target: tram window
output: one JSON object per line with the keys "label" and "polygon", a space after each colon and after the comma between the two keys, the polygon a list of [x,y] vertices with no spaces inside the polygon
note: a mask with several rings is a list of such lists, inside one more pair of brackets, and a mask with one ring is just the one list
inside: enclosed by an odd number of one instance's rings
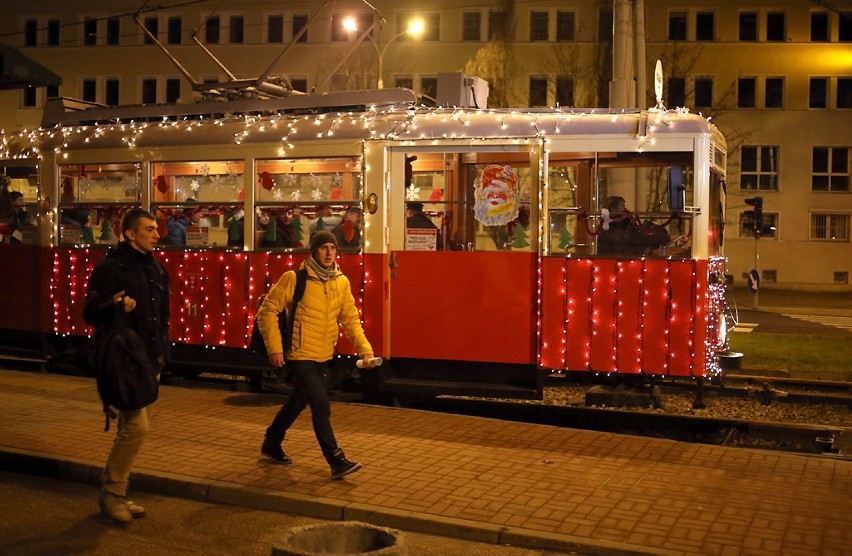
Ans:
{"label": "tram window", "polygon": [[181,245],[189,247],[223,247],[229,244],[229,227],[232,221],[244,212],[244,161],[190,161],[154,163],[151,169],[152,210],[157,218],[162,245]]}
{"label": "tram window", "polygon": [[124,212],[130,208],[140,206],[140,166],[134,163],[104,163],[100,164],[59,165],[60,194],[59,213],[59,244],[74,245],[115,244],[120,236],[120,219]]}
{"label": "tram window", "polygon": [[[441,250],[507,251],[512,250],[530,251],[532,245],[530,217],[530,162],[528,153],[418,153],[413,160],[410,154],[411,172],[407,179],[406,193],[407,209],[422,207],[423,217],[411,211],[406,216],[406,250]],[[431,232],[413,231],[419,229],[431,230],[430,222],[437,230],[433,243]]]}
{"label": "tram window", "polygon": [[324,229],[337,234],[341,252],[358,251],[361,247],[361,230],[362,166],[360,157],[328,157],[324,158],[306,158],[258,160],[256,165],[258,177],[255,189],[256,206],[258,214],[257,246],[261,248],[306,248],[311,233]]}
{"label": "tram window", "polygon": [[670,168],[677,166],[682,169],[686,206],[693,206],[694,200],[692,153],[656,153],[644,154],[621,153],[600,158],[596,173],[596,200],[594,212],[601,215],[608,198],[615,196],[624,198],[627,209],[632,213],[634,221],[642,228],[642,234],[647,237],[655,235],[664,228],[669,238],[669,242],[644,250],[645,254],[665,256],[690,256],[692,230],[690,213],[672,212],[668,206],[667,177]]}
{"label": "tram window", "polygon": [[0,245],[13,243],[24,244],[38,244],[38,212],[36,203],[38,183],[37,168],[33,167],[5,167],[0,170]]}

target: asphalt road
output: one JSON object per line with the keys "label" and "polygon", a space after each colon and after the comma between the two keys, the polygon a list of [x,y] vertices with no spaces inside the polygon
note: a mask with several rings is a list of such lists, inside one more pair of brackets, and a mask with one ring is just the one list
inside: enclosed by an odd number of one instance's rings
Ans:
{"label": "asphalt road", "polygon": [[[70,482],[0,471],[0,552],[3,556],[72,554],[76,555],[175,556],[180,554],[269,555],[275,540],[292,527],[326,522],[317,519],[147,494],[133,498],[146,507],[148,516],[126,525],[119,525],[101,516],[97,505],[98,489],[95,485]],[[530,556],[556,553],[479,543],[434,536],[403,532],[409,555],[474,556]]]}
{"label": "asphalt road", "polygon": [[[739,322],[759,325],[752,331],[758,333],[803,334],[830,336],[843,336],[852,337],[852,331],[841,327],[827,324],[832,321],[831,316],[805,315],[818,322],[787,316],[778,312],[740,308],[739,313]],[[823,324],[819,321],[827,323]]]}

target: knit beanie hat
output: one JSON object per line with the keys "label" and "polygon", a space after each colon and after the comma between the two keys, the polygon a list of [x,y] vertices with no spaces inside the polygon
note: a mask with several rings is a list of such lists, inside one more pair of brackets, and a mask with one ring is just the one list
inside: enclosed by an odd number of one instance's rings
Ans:
{"label": "knit beanie hat", "polygon": [[337,240],[334,234],[326,230],[318,230],[310,237],[310,252],[312,255],[323,245],[327,243],[331,243],[337,246]]}

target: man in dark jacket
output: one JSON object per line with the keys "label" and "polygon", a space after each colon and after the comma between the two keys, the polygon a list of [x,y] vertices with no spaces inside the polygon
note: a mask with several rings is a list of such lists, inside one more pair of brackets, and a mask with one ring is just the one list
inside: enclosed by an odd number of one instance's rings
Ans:
{"label": "man in dark jacket", "polygon": [[[127,326],[137,332],[145,345],[148,355],[157,369],[162,369],[169,354],[168,323],[169,319],[169,278],[163,267],[154,259],[152,252],[159,239],[155,217],[142,209],[135,208],[126,211],[121,224],[122,240],[108,252],[103,261],[96,266],[89,281],[84,313],[86,323],[96,327],[96,337],[112,327],[116,310],[123,310],[127,318]],[[128,481],[134,457],[138,452],[149,429],[148,406],[137,410],[118,411],[118,430],[102,475],[101,512],[116,521],[125,522],[144,515],[144,509],[126,498]]]}
{"label": "man in dark jacket", "polygon": [[649,250],[661,247],[670,241],[669,234],[664,227],[648,223],[640,224],[627,209],[625,199],[619,196],[611,196],[606,199],[604,206],[608,215],[598,237],[597,252],[600,255],[632,257],[640,257],[645,255]]}
{"label": "man in dark jacket", "polygon": [[432,221],[430,217],[423,212],[424,206],[422,202],[408,202],[406,205],[406,228],[417,229],[425,229],[436,230],[436,250],[443,250],[442,234],[438,228]]}

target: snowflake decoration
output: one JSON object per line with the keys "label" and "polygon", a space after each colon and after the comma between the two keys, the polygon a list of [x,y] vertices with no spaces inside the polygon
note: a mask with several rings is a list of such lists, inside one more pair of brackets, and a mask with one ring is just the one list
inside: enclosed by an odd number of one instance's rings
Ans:
{"label": "snowflake decoration", "polygon": [[197,195],[197,194],[200,189],[200,183],[196,180],[192,180],[190,183],[190,188],[193,193],[193,195]]}
{"label": "snowflake decoration", "polygon": [[201,173],[202,176],[207,177],[209,174],[210,169],[209,165],[205,164],[203,164],[199,169]]}
{"label": "snowflake decoration", "polygon": [[301,191],[297,190],[290,192],[290,196],[293,201],[299,201],[301,196]]}
{"label": "snowflake decoration", "polygon": [[320,183],[321,177],[316,175],[312,173],[310,176],[310,182],[311,186],[315,189],[319,187]]}
{"label": "snowflake decoration", "polygon": [[322,199],[323,195],[320,189],[318,188],[314,188],[311,193],[311,197],[314,201],[318,201]]}
{"label": "snowflake decoration", "polygon": [[336,172],[332,177],[332,186],[334,187],[338,187],[342,185],[342,177],[340,173]]}
{"label": "snowflake decoration", "polygon": [[420,199],[420,188],[415,186],[412,182],[406,190],[406,201],[416,201]]}
{"label": "snowflake decoration", "polygon": [[[284,198],[284,191],[280,189],[275,189],[272,194],[273,199],[277,201],[282,201]],[[297,192],[293,192],[294,193],[299,193]],[[293,199],[296,200],[298,199]]]}
{"label": "snowflake decoration", "polygon": [[296,176],[295,176],[291,174],[286,174],[285,176],[286,186],[289,187],[294,187],[296,184]]}
{"label": "snowflake decoration", "polygon": [[218,186],[220,184],[221,180],[221,176],[217,174],[213,175],[210,179],[212,182],[214,186]]}

